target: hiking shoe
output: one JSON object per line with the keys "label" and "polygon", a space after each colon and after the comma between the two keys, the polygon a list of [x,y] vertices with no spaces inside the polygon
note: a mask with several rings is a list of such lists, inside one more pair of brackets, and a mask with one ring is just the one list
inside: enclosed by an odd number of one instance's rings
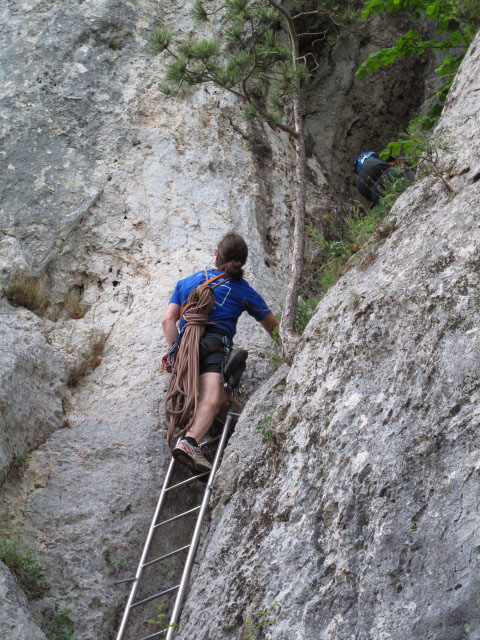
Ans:
{"label": "hiking shoe", "polygon": [[206,459],[201,450],[198,446],[194,446],[190,444],[183,438],[180,438],[172,452],[173,457],[181,464],[186,466],[195,474],[203,473],[211,470],[212,466],[210,462]]}

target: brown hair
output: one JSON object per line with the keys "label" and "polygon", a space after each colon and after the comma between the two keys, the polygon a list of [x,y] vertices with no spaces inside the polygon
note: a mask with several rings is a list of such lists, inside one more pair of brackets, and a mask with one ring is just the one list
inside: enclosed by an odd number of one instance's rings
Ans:
{"label": "brown hair", "polygon": [[248,248],[246,243],[242,236],[234,232],[230,232],[221,239],[217,247],[217,255],[216,266],[224,271],[230,277],[235,280],[240,280],[243,276],[243,271],[242,267],[246,262],[248,254]]}

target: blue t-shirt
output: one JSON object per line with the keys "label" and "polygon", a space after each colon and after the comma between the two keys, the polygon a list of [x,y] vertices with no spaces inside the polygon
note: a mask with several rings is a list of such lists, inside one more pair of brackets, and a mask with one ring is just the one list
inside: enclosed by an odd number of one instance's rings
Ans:
{"label": "blue t-shirt", "polygon": [[[231,339],[235,335],[237,322],[240,315],[246,311],[258,321],[262,320],[271,312],[264,300],[244,279],[234,280],[225,277],[214,281],[212,285],[215,301],[214,307],[209,315],[209,321],[222,323],[210,331],[221,333],[226,333]],[[200,271],[177,282],[169,302],[177,304],[181,307],[186,301],[190,292],[201,283],[205,282],[205,271]],[[207,276],[211,278],[221,273],[219,269],[210,269]],[[179,328],[182,333],[186,321],[181,317]]]}

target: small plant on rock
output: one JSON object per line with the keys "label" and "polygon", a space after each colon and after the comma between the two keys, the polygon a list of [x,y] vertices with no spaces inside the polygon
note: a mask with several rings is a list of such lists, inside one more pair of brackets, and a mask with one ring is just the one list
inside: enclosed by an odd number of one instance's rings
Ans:
{"label": "small plant on rock", "polygon": [[318,298],[312,297],[306,297],[300,296],[298,300],[295,329],[300,335],[304,331],[308,323],[312,317],[317,307],[319,302]]}
{"label": "small plant on rock", "polygon": [[270,354],[270,360],[274,371],[276,371],[284,362],[281,350],[279,331],[277,326],[273,331],[272,335],[272,339],[270,343],[267,348]]}
{"label": "small plant on rock", "polygon": [[176,627],[176,623],[170,623],[172,624],[167,623],[168,615],[164,612],[165,604],[163,603],[156,606],[157,611],[156,615],[154,619],[148,619],[146,622],[151,625],[156,625],[161,633],[163,632],[167,633],[168,629]]}
{"label": "small plant on rock", "polygon": [[17,474],[21,475],[25,468],[28,463],[32,458],[30,454],[39,446],[38,443],[35,442],[28,446],[25,450],[21,455],[13,459],[12,463],[12,468]]}
{"label": "small plant on rock", "polygon": [[13,573],[24,590],[29,597],[36,598],[43,596],[48,587],[45,578],[45,572],[38,562],[36,554],[23,543],[13,537],[11,537],[0,541],[0,558]]}
{"label": "small plant on rock", "polygon": [[271,443],[272,437],[273,432],[271,427],[273,418],[273,412],[268,413],[263,419],[259,421],[258,425],[258,429],[260,430],[262,437],[262,442],[267,445]]}
{"label": "small plant on rock", "polygon": [[5,296],[12,306],[26,308],[38,315],[42,315],[47,307],[47,301],[38,279],[21,273],[17,273],[12,275],[4,291]]}
{"label": "small plant on rock", "polygon": [[244,625],[244,632],[242,636],[242,640],[253,640],[257,638],[257,632],[261,632],[278,623],[275,620],[271,618],[272,611],[279,606],[279,602],[273,602],[265,609],[259,610],[254,616],[254,621],[245,620]]}
{"label": "small plant on rock", "polygon": [[67,606],[55,601],[54,603],[53,610],[45,609],[43,611],[44,618],[48,619],[47,625],[45,630],[45,634],[48,640],[74,640],[75,624],[71,617],[73,610]]}
{"label": "small plant on rock", "polygon": [[105,346],[108,335],[101,331],[97,331],[96,336],[91,346],[88,351],[76,366],[73,367],[67,381],[67,386],[72,388],[77,386],[82,379],[99,365],[102,359],[101,355]]}

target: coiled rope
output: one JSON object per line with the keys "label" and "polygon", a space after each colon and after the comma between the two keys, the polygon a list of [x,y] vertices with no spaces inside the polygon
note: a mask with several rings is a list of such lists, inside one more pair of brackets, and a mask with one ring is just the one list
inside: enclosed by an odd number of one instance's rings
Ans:
{"label": "coiled rope", "polygon": [[191,291],[187,300],[187,307],[184,315],[186,323],[173,371],[170,377],[165,403],[168,426],[167,431],[167,438],[169,445],[176,431],[182,436],[189,430],[196,413],[199,394],[199,343],[207,325],[214,324],[208,321],[208,316],[214,305],[215,300],[212,289],[204,283]]}

